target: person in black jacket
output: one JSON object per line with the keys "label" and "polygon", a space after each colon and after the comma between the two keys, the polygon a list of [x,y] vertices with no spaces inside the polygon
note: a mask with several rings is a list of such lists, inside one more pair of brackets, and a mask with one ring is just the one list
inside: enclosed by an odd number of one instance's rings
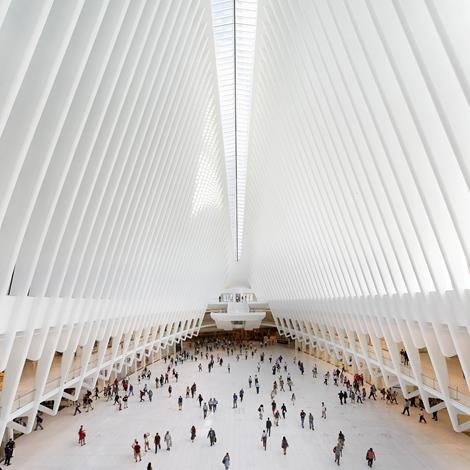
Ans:
{"label": "person in black jacket", "polygon": [[8,466],[11,465],[11,459],[13,456],[13,452],[15,447],[15,443],[11,437],[8,442],[6,444],[4,450],[5,458],[4,460],[4,464]]}
{"label": "person in black jacket", "polygon": [[266,422],[266,427],[267,435],[270,436],[271,436],[271,433],[272,423],[269,417],[268,418]]}
{"label": "person in black jacket", "polygon": [[210,442],[210,446],[213,446],[216,442],[216,435],[215,431],[211,428],[210,429],[207,436],[209,438]]}

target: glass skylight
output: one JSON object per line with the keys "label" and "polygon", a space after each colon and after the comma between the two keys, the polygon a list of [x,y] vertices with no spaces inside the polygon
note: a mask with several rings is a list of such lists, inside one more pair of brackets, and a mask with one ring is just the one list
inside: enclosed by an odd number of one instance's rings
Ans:
{"label": "glass skylight", "polygon": [[212,0],[213,21],[221,113],[226,164],[229,205],[232,235],[234,242],[235,259],[239,260],[241,253],[243,232],[248,146],[249,124],[251,105],[252,80],[255,45],[257,0]]}

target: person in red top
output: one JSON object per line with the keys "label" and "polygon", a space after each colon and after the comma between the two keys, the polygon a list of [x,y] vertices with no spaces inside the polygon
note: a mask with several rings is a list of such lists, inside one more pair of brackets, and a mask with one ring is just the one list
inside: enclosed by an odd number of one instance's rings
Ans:
{"label": "person in red top", "polygon": [[160,445],[161,438],[159,434],[160,433],[156,433],[155,437],[154,438],[155,449],[155,453],[157,453],[158,449],[161,449],[161,443]]}
{"label": "person in red top", "polygon": [[81,425],[78,432],[79,440],[79,444],[82,446],[86,444],[85,440],[86,434],[85,429],[84,431],[83,425]]}
{"label": "person in red top", "polygon": [[131,447],[132,447],[134,455],[135,461],[141,461],[141,447],[137,440],[135,439]]}
{"label": "person in red top", "polygon": [[373,463],[376,459],[375,453],[372,448],[369,448],[366,454],[366,458],[369,467],[372,467]]}

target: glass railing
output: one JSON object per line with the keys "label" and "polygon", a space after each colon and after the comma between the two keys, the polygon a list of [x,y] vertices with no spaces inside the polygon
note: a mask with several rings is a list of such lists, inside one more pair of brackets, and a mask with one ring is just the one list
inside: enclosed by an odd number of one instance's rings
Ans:
{"label": "glass railing", "polygon": [[[448,386],[448,393],[450,398],[470,408],[470,394],[467,390],[463,391],[457,386]],[[431,377],[425,374],[421,374],[421,380],[424,385],[440,393],[441,391],[439,384],[436,378]],[[383,364],[392,369],[394,368],[393,361],[391,360],[390,353],[386,348],[381,350]],[[400,366],[400,372],[405,375],[411,378],[416,378],[410,366],[406,366],[401,363]],[[368,344],[368,354],[370,359],[377,361],[377,357],[372,346]],[[336,343],[336,346],[341,347],[338,341],[331,341],[328,337],[326,341],[332,345]],[[364,355],[358,350],[360,356]],[[345,339],[345,345],[347,345],[347,341]],[[335,337],[338,340],[338,336]]]}
{"label": "glass railing", "polygon": [[[34,400],[36,391],[35,389],[31,390],[17,395],[13,403],[12,411],[15,411],[28,405]],[[61,381],[61,377],[56,377],[47,381],[44,389],[43,396],[48,394],[60,388]],[[71,382],[80,378],[82,369],[82,365],[70,370],[67,375],[67,379],[64,384],[67,387],[72,386]],[[91,373],[98,365],[98,360],[95,353],[95,356],[87,365],[86,370],[85,377],[92,374]],[[112,359],[112,350],[110,349],[105,353],[102,368],[107,367],[104,365]],[[116,360],[122,358],[122,349],[120,346],[116,356]],[[183,336],[190,333],[192,329],[187,329],[177,334]],[[131,349],[126,355],[130,355],[135,352]],[[161,341],[165,339],[169,340],[169,336],[165,338],[161,338],[157,341]],[[175,340],[176,335],[172,334],[173,338]]]}
{"label": "glass railing", "polygon": [[256,297],[254,293],[223,293],[219,296],[218,301],[221,302],[254,302],[256,301]]}

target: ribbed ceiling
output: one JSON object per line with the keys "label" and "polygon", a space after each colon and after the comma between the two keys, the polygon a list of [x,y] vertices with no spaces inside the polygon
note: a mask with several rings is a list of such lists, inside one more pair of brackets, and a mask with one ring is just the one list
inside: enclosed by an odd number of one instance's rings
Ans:
{"label": "ribbed ceiling", "polygon": [[357,312],[356,299],[383,299],[374,308],[386,308],[386,300],[395,298],[400,315],[421,316],[418,303],[406,312],[403,296],[438,295],[446,312],[454,311],[460,322],[470,327],[468,308],[470,233],[470,153],[469,62],[465,44],[470,44],[470,3],[462,1],[325,1],[286,2],[274,0],[260,2],[258,9],[258,31],[248,167],[245,253],[251,266],[251,284],[257,294],[271,301],[279,301],[287,313],[291,302],[304,301],[313,308],[319,308],[323,300],[332,301],[332,308],[347,314]]}

